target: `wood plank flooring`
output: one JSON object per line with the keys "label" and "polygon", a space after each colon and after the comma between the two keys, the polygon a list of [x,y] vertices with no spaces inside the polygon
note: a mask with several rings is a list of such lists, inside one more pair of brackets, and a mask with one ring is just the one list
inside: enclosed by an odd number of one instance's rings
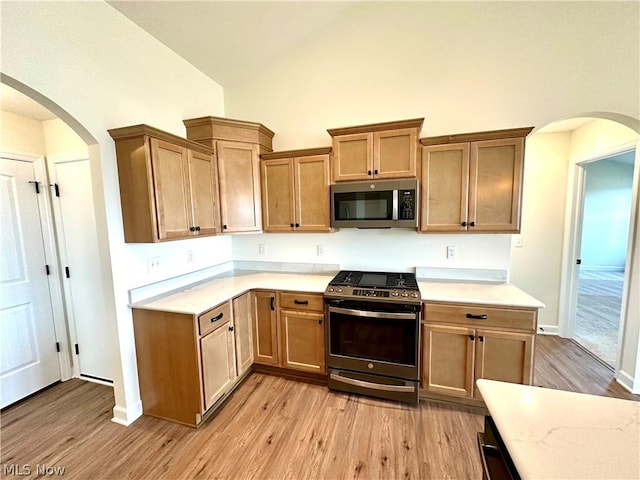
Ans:
{"label": "wood plank flooring", "polygon": [[[475,443],[476,432],[482,429],[483,414],[471,408],[428,402],[416,407],[327,391],[326,387],[255,373],[240,387],[216,416],[210,419],[198,430],[145,416],[127,428],[112,423],[113,394],[110,387],[74,380],[59,384],[35,396],[2,411],[0,417],[2,478],[13,478],[7,467],[29,465],[32,471],[26,478],[36,478],[38,465],[64,468],[64,478],[95,479],[185,479],[190,478],[245,479],[481,479],[480,465]],[[611,381],[612,372],[571,341],[552,336],[538,336],[536,360],[536,385],[640,400]]]}

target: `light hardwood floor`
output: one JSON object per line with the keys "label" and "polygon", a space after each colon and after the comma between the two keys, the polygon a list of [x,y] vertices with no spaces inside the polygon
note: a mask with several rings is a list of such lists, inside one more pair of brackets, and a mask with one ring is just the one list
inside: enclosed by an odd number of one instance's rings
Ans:
{"label": "light hardwood floor", "polygon": [[[480,479],[481,473],[475,442],[476,432],[482,429],[482,412],[470,408],[427,402],[416,407],[331,392],[322,386],[254,373],[240,387],[216,416],[208,420],[199,430],[144,416],[127,429],[112,423],[113,394],[109,387],[75,380],[62,383],[2,411],[0,421],[2,476],[7,478],[6,465],[31,465],[33,478],[38,464],[65,468],[65,478],[96,479],[168,479],[191,478],[248,479],[410,479]],[[536,360],[536,385],[640,400],[611,381],[611,371],[571,342],[557,337],[539,336]]]}

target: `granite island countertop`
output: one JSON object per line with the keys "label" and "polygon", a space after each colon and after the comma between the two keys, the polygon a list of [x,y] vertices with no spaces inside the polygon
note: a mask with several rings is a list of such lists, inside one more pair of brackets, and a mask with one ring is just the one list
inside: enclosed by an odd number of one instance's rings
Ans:
{"label": "granite island countertop", "polygon": [[[236,271],[232,273],[213,277],[155,297],[135,302],[129,305],[134,308],[199,315],[224,302],[253,289],[292,291],[316,293],[323,293],[335,273],[294,273],[247,271]],[[419,279],[418,282],[423,301],[484,304],[505,307],[543,308],[544,304],[512,284],[506,283],[477,282],[435,281]]]}
{"label": "granite island countertop", "polygon": [[522,479],[640,479],[640,402],[480,379],[477,384],[489,412]]}

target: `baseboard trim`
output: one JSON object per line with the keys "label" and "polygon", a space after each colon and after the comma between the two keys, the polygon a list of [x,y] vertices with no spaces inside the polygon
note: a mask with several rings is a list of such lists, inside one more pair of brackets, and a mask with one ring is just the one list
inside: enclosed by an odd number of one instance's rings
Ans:
{"label": "baseboard trim", "polygon": [[143,413],[142,403],[143,402],[139,401],[130,408],[121,407],[117,405],[113,408],[114,417],[112,418],[112,422],[127,427],[134,423],[137,419],[141,417]]}
{"label": "baseboard trim", "polygon": [[631,375],[621,370],[615,374],[615,378],[618,383],[624,388],[628,391],[633,394],[640,394],[640,391],[634,391],[634,379]]}
{"label": "baseboard trim", "polygon": [[537,332],[538,334],[547,335],[558,335],[559,333],[559,327],[555,325],[538,325]]}

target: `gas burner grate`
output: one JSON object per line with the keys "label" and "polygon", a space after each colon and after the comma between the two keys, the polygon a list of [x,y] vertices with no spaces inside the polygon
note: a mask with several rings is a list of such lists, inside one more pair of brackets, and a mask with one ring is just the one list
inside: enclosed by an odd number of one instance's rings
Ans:
{"label": "gas burner grate", "polygon": [[415,275],[411,273],[387,273],[387,282],[386,287],[389,288],[418,289],[417,281]]}

